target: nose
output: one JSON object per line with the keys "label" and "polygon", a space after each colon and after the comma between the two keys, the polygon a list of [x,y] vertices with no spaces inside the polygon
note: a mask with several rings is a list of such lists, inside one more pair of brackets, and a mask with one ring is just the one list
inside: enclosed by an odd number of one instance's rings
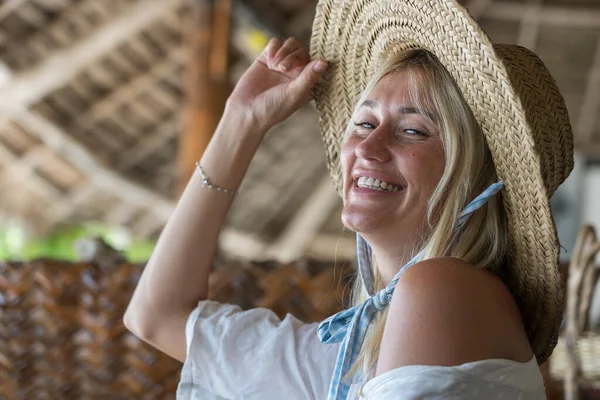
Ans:
{"label": "nose", "polygon": [[356,153],[357,157],[367,160],[382,162],[387,162],[390,158],[389,141],[390,135],[389,128],[385,124],[381,124],[369,134],[369,135],[356,146]]}

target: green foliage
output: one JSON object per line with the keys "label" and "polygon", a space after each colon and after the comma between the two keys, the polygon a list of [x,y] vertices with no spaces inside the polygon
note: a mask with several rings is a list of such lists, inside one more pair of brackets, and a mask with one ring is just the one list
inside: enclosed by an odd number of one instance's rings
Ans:
{"label": "green foliage", "polygon": [[130,262],[144,262],[148,260],[155,245],[154,241],[135,238],[131,238],[127,230],[121,227],[110,227],[100,224],[91,223],[79,226],[72,226],[61,229],[49,236],[41,238],[28,236],[24,227],[16,223],[12,223],[0,227],[0,260],[24,261],[40,258],[47,258],[71,261],[77,261],[74,243],[79,239],[89,237],[100,237],[112,247],[123,252]]}

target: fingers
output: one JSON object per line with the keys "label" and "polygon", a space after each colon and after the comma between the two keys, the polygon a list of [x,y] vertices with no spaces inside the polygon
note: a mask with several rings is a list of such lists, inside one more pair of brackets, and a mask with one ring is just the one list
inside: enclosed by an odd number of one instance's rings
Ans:
{"label": "fingers", "polygon": [[290,84],[289,90],[291,90],[292,94],[299,98],[306,98],[316,83],[320,81],[325,70],[327,69],[328,65],[324,60],[314,60],[304,67],[300,75],[293,81]]}
{"label": "fingers", "polygon": [[271,67],[271,61],[275,56],[284,43],[282,39],[278,37],[274,37],[269,41],[267,45],[263,51],[264,57],[264,61],[270,69]]}
{"label": "fingers", "polygon": [[310,60],[308,49],[304,48],[298,39],[291,37],[284,41],[280,38],[276,37],[271,39],[263,51],[259,59],[261,59],[270,69],[284,72],[301,67],[303,68]]}
{"label": "fingers", "polygon": [[309,51],[305,48],[299,48],[294,51],[286,56],[279,64],[279,69],[284,72],[290,70],[300,67],[304,67],[310,60]]}
{"label": "fingers", "polygon": [[269,66],[273,69],[278,69],[279,64],[288,56],[293,53],[297,50],[301,48],[301,44],[298,39],[293,37],[289,37],[283,44],[279,49],[273,58],[270,62]]}

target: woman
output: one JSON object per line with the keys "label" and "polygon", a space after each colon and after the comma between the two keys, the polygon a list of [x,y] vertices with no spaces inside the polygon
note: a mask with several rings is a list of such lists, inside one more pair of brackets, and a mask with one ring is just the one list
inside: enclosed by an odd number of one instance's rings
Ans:
{"label": "woman", "polygon": [[[313,61],[296,40],[273,39],[237,84],[212,140],[162,234],[125,315],[126,326],[145,341],[184,362],[178,398],[251,399],[284,399],[424,398],[544,398],[544,386],[537,364],[545,361],[555,345],[563,307],[557,265],[559,248],[548,199],[572,169],[572,135],[564,102],[547,70],[535,55],[517,46],[493,46],[465,10],[452,0],[321,0],[316,11],[311,48]],[[265,308],[246,311],[207,300],[209,268],[224,218],[252,157],[265,133],[304,104],[312,91],[316,99],[331,175],[344,200],[343,223],[357,233],[360,278],[354,292],[354,307],[329,318],[320,325],[304,324],[289,315],[282,321]]]}

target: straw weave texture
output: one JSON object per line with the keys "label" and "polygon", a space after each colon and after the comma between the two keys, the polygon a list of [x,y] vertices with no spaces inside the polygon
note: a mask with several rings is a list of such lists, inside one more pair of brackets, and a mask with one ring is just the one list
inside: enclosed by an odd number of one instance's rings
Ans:
{"label": "straw weave texture", "polygon": [[548,199],[573,169],[573,139],[567,110],[563,99],[552,77],[539,59],[526,49],[512,45],[493,45],[464,8],[451,0],[408,0],[391,2],[370,0],[342,1],[324,0],[318,4],[311,41],[311,56],[324,58],[331,63],[323,80],[314,91],[320,118],[323,138],[327,151],[327,164],[337,189],[341,193],[342,175],[339,157],[343,134],[359,97],[376,69],[381,63],[410,48],[423,48],[434,53],[454,78],[481,126],[493,156],[498,176],[505,184],[503,195],[509,226],[510,251],[515,266],[507,273],[507,282],[522,311],[530,340],[539,363],[546,360],[555,345],[563,307],[563,298],[558,269],[559,246]]}
{"label": "straw weave texture", "polygon": [[[127,331],[122,322],[122,317],[144,266],[126,263],[71,263],[52,261],[37,261],[29,263],[0,264],[0,399],[174,399],[182,364],[143,342]],[[210,277],[211,298],[223,302],[239,304],[242,308],[263,307],[272,308],[281,318],[288,312],[307,322],[318,321],[342,309],[342,299],[347,297],[350,276],[348,266],[344,266],[307,261],[283,266],[273,263],[256,264],[232,262],[220,263]]]}

